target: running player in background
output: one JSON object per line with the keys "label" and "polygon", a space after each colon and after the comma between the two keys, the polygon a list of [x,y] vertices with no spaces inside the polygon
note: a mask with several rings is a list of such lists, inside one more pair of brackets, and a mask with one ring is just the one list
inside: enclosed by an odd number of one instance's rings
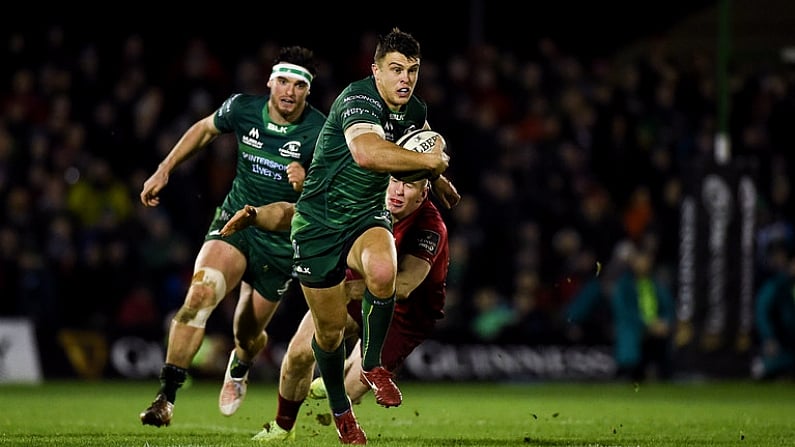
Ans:
{"label": "running player in background", "polygon": [[[394,219],[394,236],[399,260],[398,268],[394,317],[383,347],[382,356],[383,366],[394,374],[413,350],[432,334],[437,320],[443,318],[446,279],[449,260],[447,229],[437,208],[428,197],[428,180],[407,183],[392,178],[387,189],[386,204]],[[291,340],[281,366],[277,414],[275,420],[264,424],[264,428],[253,439],[262,442],[295,439],[295,425],[300,408],[310,389],[315,366],[311,343],[314,332],[311,314],[307,312]],[[357,402],[371,389],[360,381],[362,321],[361,300],[364,293],[364,281],[349,269],[345,286],[349,299],[345,338],[355,337],[359,339],[345,364],[345,388],[352,401]],[[254,224],[266,229],[277,229],[286,226],[292,213],[291,205],[275,203],[255,209],[248,206],[236,214],[220,232],[225,235]],[[323,394],[315,397],[325,397],[325,387],[321,383],[312,387],[314,391],[322,390]]]}
{"label": "running player in background", "polygon": [[[196,154],[222,133],[236,134],[238,148],[237,171],[230,190],[217,210],[195,262],[192,280],[184,301],[171,322],[166,358],[160,374],[160,387],[152,404],[139,414],[143,425],[168,426],[171,422],[177,392],[188,376],[188,370],[204,339],[206,322],[219,302],[240,283],[242,294],[250,287],[254,296],[245,312],[256,313],[256,326],[235,326],[235,337],[245,339],[260,349],[268,342],[264,331],[292,277],[292,249],[288,231],[266,232],[252,228],[224,238],[219,231],[243,204],[298,200],[318,136],[326,116],[307,102],[312,81],[318,71],[312,50],[294,46],[281,49],[267,82],[269,95],[233,94],[212,114],[193,124],[184,134],[143,185],[139,200],[146,206],[152,207],[160,204],[159,194],[167,184],[172,171],[184,161]],[[245,351],[231,352],[228,369],[232,373],[219,398],[222,412],[230,414],[237,408],[232,408],[246,390],[248,365],[254,359],[245,356]]]}
{"label": "running player in background", "polygon": [[301,195],[296,203],[291,228],[294,256],[293,269],[301,284],[315,327],[311,346],[326,387],[340,441],[344,444],[366,444],[366,435],[357,422],[344,386],[344,365],[347,351],[344,342],[348,296],[345,289],[346,267],[362,275],[365,285],[362,302],[363,324],[363,343],[361,381],[371,388],[379,405],[388,407],[401,405],[402,396],[390,372],[382,366],[381,351],[394,311],[397,268],[397,257],[390,213],[385,206],[385,195],[391,172],[427,170],[437,177],[446,170],[449,160],[440,139],[430,152],[420,153],[403,149],[393,142],[408,131],[428,127],[426,104],[413,95],[420,67],[420,45],[413,36],[394,27],[388,34],[379,37],[372,66],[372,75],[348,85],[334,101],[320,135]]}

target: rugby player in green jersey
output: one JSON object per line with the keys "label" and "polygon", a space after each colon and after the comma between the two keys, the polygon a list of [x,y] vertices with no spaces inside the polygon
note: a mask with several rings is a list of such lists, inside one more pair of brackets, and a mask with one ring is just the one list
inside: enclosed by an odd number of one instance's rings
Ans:
{"label": "rugby player in green jersey", "polygon": [[[383,366],[393,373],[401,368],[405,360],[419,344],[432,334],[438,320],[444,317],[445,288],[449,262],[448,231],[439,211],[429,198],[429,184],[427,178],[412,183],[391,178],[385,199],[394,221],[393,231],[399,260],[396,287],[396,305],[390,328],[382,350]],[[268,423],[252,439],[260,443],[270,443],[296,439],[296,423],[302,404],[307,396],[316,399],[327,397],[322,379],[312,380],[316,364],[311,346],[314,327],[310,312],[306,312],[293,336],[281,364],[276,417]],[[360,382],[361,366],[361,346],[359,342],[362,317],[361,300],[364,289],[363,281],[349,270],[346,275],[346,291],[351,300],[348,305],[345,332],[348,346],[357,341],[345,363],[345,388],[354,403],[359,402],[372,388]],[[294,208],[287,202],[277,202],[256,208],[249,205],[238,211],[221,231],[226,236],[252,225],[269,230],[289,227]]]}
{"label": "rugby player in green jersey", "polygon": [[344,444],[367,444],[366,436],[356,420],[344,384],[345,345],[343,339],[347,318],[346,269],[350,268],[362,277],[366,286],[362,302],[362,370],[360,380],[372,389],[377,403],[386,407],[401,405],[402,396],[389,370],[382,366],[381,351],[394,311],[397,267],[397,257],[390,213],[384,202],[391,172],[429,170],[434,179],[434,185],[446,182],[441,176],[450,162],[440,139],[430,152],[420,153],[404,149],[394,143],[406,132],[428,127],[426,104],[414,95],[420,66],[420,45],[412,35],[395,28],[379,38],[372,67],[372,75],[349,84],[334,101],[320,135],[301,195],[296,203],[291,229],[294,252],[294,271],[300,281],[315,327],[312,349],[324,382],[340,440]]}
{"label": "rugby player in green jersey", "polygon": [[188,370],[203,341],[206,322],[217,305],[231,291],[240,284],[241,293],[234,325],[236,348],[230,355],[224,387],[219,398],[222,414],[234,413],[246,391],[248,366],[267,343],[267,335],[264,331],[292,277],[293,252],[288,231],[265,232],[256,228],[250,228],[225,238],[220,235],[220,230],[236,211],[248,203],[295,202],[303,186],[318,136],[327,116],[306,102],[312,81],[318,70],[312,51],[295,46],[281,49],[268,79],[269,95],[233,94],[212,114],[193,124],[183,135],[143,185],[139,200],[148,207],[160,205],[159,194],[168,183],[171,172],[184,161],[195,155],[221,134],[234,133],[237,140],[237,171],[230,190],[216,212],[195,261],[193,276],[183,304],[173,318],[169,331],[166,358],[160,373],[160,387],[153,402],[139,415],[143,425],[168,426],[171,422],[177,391],[187,378]]}

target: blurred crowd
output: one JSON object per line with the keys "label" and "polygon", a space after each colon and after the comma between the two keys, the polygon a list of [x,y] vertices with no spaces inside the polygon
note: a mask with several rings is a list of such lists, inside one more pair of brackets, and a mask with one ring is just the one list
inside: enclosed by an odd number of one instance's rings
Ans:
{"label": "blurred crowd", "polygon": [[[559,343],[573,340],[568,308],[577,294],[602,270],[612,265],[625,244],[653,246],[653,276],[670,290],[675,290],[680,202],[688,168],[712,160],[720,124],[716,53],[672,54],[663,41],[651,42],[638,54],[589,59],[567,53],[552,39],[537,39],[521,52],[482,43],[438,58],[423,58],[417,94],[429,104],[429,122],[446,136],[452,157],[448,174],[464,197],[459,206],[444,213],[450,234],[451,262],[448,284],[446,316],[439,328],[439,338],[452,341],[507,343]],[[279,44],[266,40],[257,51],[230,60],[212,47],[211,36],[191,38],[165,58],[154,42],[134,33],[114,41],[96,42],[54,25],[45,34],[7,33],[2,44],[0,111],[0,316],[30,316],[40,327],[94,329],[113,333],[136,332],[161,337],[172,312],[181,304],[203,234],[235,171],[235,143],[233,137],[217,139],[205,154],[177,168],[158,208],[144,208],[137,199],[143,182],[190,124],[211,113],[232,92],[262,93]],[[792,248],[795,205],[790,184],[795,168],[795,68],[776,61],[731,66],[728,123],[732,161],[752,168],[758,183],[758,283],[775,274],[765,254],[772,245]],[[369,73],[375,38],[364,32],[360,47],[337,59],[325,54],[309,101],[325,113],[342,86]],[[231,320],[234,299],[227,299],[217,317]],[[285,340],[292,334],[275,332],[273,338]]]}

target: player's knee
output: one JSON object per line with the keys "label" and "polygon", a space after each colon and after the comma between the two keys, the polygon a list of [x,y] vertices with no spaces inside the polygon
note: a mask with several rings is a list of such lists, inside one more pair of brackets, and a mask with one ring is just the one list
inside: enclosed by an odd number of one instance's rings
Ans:
{"label": "player's knee", "polygon": [[288,349],[285,355],[294,366],[301,368],[311,366],[315,361],[310,342],[298,344],[296,343],[291,343],[288,347]]}
{"label": "player's knee", "polygon": [[214,268],[208,267],[200,267],[194,274],[192,278],[191,287],[202,291],[202,296],[211,300],[213,305],[217,305],[226,294],[226,282],[224,274],[220,271]]}
{"label": "player's knee", "polygon": [[395,289],[395,270],[385,267],[381,268],[373,268],[368,271],[368,276],[366,279],[367,287],[374,296],[385,298],[391,296]]}
{"label": "player's knee", "polygon": [[371,280],[372,280],[378,283],[390,283],[395,281],[396,269],[394,265],[390,262],[385,261],[383,262],[373,262],[367,270]]}
{"label": "player's knee", "polygon": [[315,334],[315,342],[319,348],[325,351],[330,352],[338,348],[342,342],[341,331],[317,331]]}
{"label": "player's knee", "polygon": [[223,273],[216,269],[207,267],[202,267],[195,272],[192,281],[186,300],[175,317],[177,321],[193,327],[204,328],[210,315],[219,302],[223,299],[226,293],[226,282]]}

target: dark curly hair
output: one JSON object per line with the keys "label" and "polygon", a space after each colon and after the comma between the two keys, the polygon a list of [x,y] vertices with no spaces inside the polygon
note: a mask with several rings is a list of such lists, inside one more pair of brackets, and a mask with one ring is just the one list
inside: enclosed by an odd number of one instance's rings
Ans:
{"label": "dark curly hair", "polygon": [[399,52],[411,60],[417,60],[421,58],[420,44],[411,34],[401,31],[398,27],[394,27],[388,34],[379,37],[375,52],[374,59],[377,62],[383,59],[385,55],[391,52]]}
{"label": "dark curly hair", "polygon": [[290,46],[281,48],[279,55],[274,61],[273,66],[281,62],[289,63],[301,66],[307,69],[314,78],[317,74],[318,70],[318,64],[315,59],[313,51],[301,46]]}

